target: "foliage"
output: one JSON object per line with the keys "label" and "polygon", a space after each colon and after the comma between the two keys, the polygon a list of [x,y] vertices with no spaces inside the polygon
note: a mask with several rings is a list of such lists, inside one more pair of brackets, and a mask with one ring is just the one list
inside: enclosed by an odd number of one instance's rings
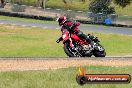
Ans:
{"label": "foliage", "polygon": [[115,3],[123,8],[126,7],[126,6],[131,4],[132,0],[114,0]]}
{"label": "foliage", "polygon": [[115,12],[114,8],[110,6],[111,2],[111,0],[94,0],[90,3],[89,10],[89,11],[95,13],[99,13],[110,14],[115,13]]}

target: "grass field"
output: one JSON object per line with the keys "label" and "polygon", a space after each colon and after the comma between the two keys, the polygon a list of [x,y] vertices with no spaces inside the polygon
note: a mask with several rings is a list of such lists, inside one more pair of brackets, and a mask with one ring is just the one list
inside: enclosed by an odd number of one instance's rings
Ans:
{"label": "grass field", "polygon": [[[30,56],[41,57],[41,56],[45,57],[66,56],[63,50],[63,45],[62,43],[58,44],[55,42],[61,34],[60,30],[54,29],[33,28],[29,27],[25,27],[6,25],[0,25],[0,56],[4,56],[2,57],[9,56]],[[98,36],[101,41],[101,43],[104,47],[106,49],[107,55],[132,55],[132,36],[120,35],[111,34],[99,33],[94,32],[94,35],[97,36]],[[84,31],[85,33],[89,33],[88,31]]]}
{"label": "grass field", "polygon": [[[132,83],[128,84],[87,84],[83,86],[81,86],[76,83],[76,79],[75,79],[78,72],[78,68],[72,68],[72,67],[70,68],[54,70],[50,70],[36,71],[20,71],[4,72],[0,72],[0,88],[130,88],[132,87]],[[117,67],[107,66],[86,66],[84,67],[85,69],[87,74],[128,74],[132,75],[132,70],[130,70],[132,67],[132,66]]]}
{"label": "grass field", "polygon": [[40,20],[29,18],[24,18],[14,17],[4,16],[0,16],[0,20],[7,20],[20,21],[29,22],[33,22],[46,23],[58,24],[58,22],[56,21],[52,21]]}
{"label": "grass field", "polygon": [[[85,0],[86,2],[85,3],[81,2],[79,1],[81,0],[68,0],[69,2],[68,1],[68,5],[70,8],[68,9],[76,10],[87,11],[88,9],[89,3],[90,5],[90,0]],[[120,15],[125,15],[132,16],[132,4],[127,6],[126,8],[122,8],[118,6],[113,3],[112,6],[114,6],[117,14]],[[58,8],[64,9],[65,7],[65,3],[64,5],[63,0],[48,0],[47,4],[46,2],[46,7],[55,8],[59,9]],[[16,3],[16,2],[20,2],[20,4],[32,5],[36,5],[36,3],[37,5],[36,0],[11,0]]]}

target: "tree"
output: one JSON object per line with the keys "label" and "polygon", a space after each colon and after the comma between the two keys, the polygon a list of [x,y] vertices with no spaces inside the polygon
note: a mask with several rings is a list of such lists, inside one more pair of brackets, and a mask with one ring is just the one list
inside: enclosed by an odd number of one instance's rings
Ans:
{"label": "tree", "polygon": [[110,14],[115,13],[115,12],[114,8],[110,6],[112,0],[94,0],[90,3],[89,10],[89,11],[95,13],[99,13]]}
{"label": "tree", "polygon": [[123,8],[126,7],[126,6],[131,4],[132,0],[114,0],[115,3]]}
{"label": "tree", "polygon": [[[89,11],[90,11],[94,13],[100,13],[98,12],[104,13],[105,12],[107,14],[115,13],[114,7],[111,7],[110,5],[112,1],[112,0],[92,0],[89,7]],[[115,1],[115,5],[116,4],[122,7],[123,8],[124,8],[128,5],[131,4],[132,0],[113,0],[114,3]]]}
{"label": "tree", "polygon": [[45,4],[50,0],[37,0],[37,6],[40,7],[45,8]]}
{"label": "tree", "polygon": [[64,7],[66,10],[70,9],[70,5],[68,4],[67,0],[62,0],[65,5]]}

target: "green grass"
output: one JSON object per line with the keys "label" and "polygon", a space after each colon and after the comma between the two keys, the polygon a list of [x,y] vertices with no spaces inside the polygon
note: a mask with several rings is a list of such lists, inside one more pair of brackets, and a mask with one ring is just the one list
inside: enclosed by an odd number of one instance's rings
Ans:
{"label": "green grass", "polygon": [[113,34],[109,34],[97,33],[93,33],[98,36],[99,36],[100,40],[101,38],[101,43],[105,48],[108,55],[132,55],[131,51],[132,53],[132,44],[131,46],[132,42],[130,41],[132,41],[132,40],[131,40],[132,36],[119,35]]}
{"label": "green grass", "polygon": [[131,5],[126,6],[128,7],[123,8],[116,5],[115,4],[115,9],[116,13],[120,16],[125,15],[132,16],[132,2]]}
{"label": "green grass", "polygon": [[[85,3],[81,2],[78,1],[80,0],[72,0],[72,2],[68,2],[68,4],[69,9],[77,10],[79,11],[79,10],[83,11],[87,11],[88,9],[88,4],[91,3],[87,0],[86,1]],[[68,9],[68,8],[66,8],[66,7],[62,0],[57,0],[54,2],[53,0],[49,0],[46,4],[46,6],[52,8],[56,8]]]}
{"label": "green grass", "polygon": [[49,30],[49,29],[34,28],[26,27],[18,27],[10,26],[6,28],[5,26],[2,26],[2,28],[0,28],[0,32],[1,36],[0,41],[1,44],[0,45],[1,53],[0,51],[0,56],[64,56],[64,53],[61,53],[58,51],[62,51],[61,45],[57,44],[56,43],[57,36],[59,36],[59,31],[58,31],[54,29]]}
{"label": "green grass", "polygon": [[[54,70],[50,70],[36,71],[18,71],[4,72],[0,72],[0,88],[130,88],[132,87],[132,83],[128,84],[88,84],[81,86],[76,83],[76,76],[78,73],[78,68],[72,68],[72,67],[70,68]],[[109,66],[87,66],[83,67],[85,68],[87,75],[88,73],[91,74],[128,74],[132,75],[132,69],[131,71],[132,66],[115,67]]]}
{"label": "green grass", "polygon": [[[29,27],[25,27],[6,25],[0,25],[0,56],[4,56],[2,57],[9,56],[28,56],[41,57],[41,56],[45,57],[66,56],[63,50],[63,46],[62,42],[59,44],[58,45],[55,41],[61,36],[61,34],[60,30],[54,29],[33,28]],[[99,38],[101,41],[101,43],[104,47],[106,49],[107,55],[132,55],[132,36],[120,35],[112,34],[98,33],[94,32],[94,35],[99,37]],[[88,31],[84,31],[85,33],[89,33]]]}
{"label": "green grass", "polygon": [[4,16],[0,16],[0,20],[9,20],[18,21],[29,22],[33,22],[46,23],[55,24],[59,24],[55,21],[52,21],[40,20],[28,18],[24,18],[14,17]]}

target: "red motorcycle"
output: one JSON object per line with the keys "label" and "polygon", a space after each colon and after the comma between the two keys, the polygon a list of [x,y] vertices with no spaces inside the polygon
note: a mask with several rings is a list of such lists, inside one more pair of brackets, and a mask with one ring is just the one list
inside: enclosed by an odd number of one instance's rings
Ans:
{"label": "red motorcycle", "polygon": [[80,39],[76,34],[67,32],[65,32],[61,35],[63,36],[61,37],[55,42],[60,43],[58,42],[63,41],[64,46],[64,50],[66,54],[70,57],[91,57],[93,55],[96,57],[105,57],[106,55],[105,49],[104,49],[102,45],[99,44],[100,41],[99,41],[97,37],[94,36],[89,34],[87,35],[94,43],[94,48],[92,48],[90,44],[85,40],[84,39]]}

